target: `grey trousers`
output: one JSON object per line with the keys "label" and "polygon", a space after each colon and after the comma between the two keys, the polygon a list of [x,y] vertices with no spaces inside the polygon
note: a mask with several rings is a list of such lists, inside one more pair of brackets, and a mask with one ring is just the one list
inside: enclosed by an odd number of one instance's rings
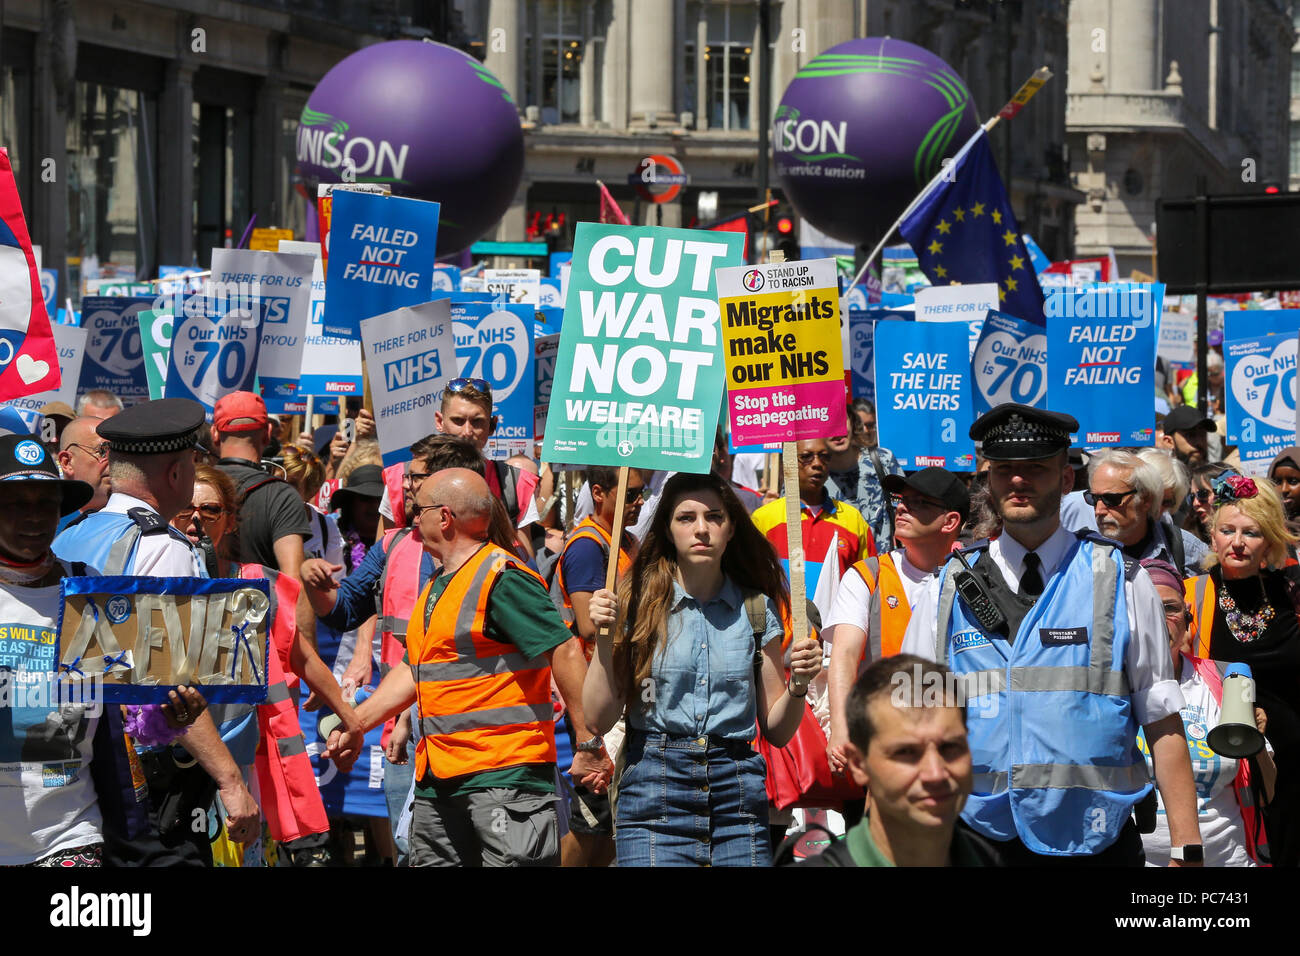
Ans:
{"label": "grey trousers", "polygon": [[461,866],[470,867],[557,866],[559,861],[558,820],[555,807],[556,795],[524,792],[513,788],[493,788],[447,798],[432,799],[416,795],[409,838],[410,866]]}

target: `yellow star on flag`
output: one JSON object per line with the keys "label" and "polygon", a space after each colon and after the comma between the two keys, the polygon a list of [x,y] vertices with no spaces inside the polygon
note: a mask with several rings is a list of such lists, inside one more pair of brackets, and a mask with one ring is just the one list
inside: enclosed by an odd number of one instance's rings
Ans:
{"label": "yellow star on flag", "polygon": [[1008,246],[1012,246],[1015,244],[1016,236],[1009,228],[1003,235],[1004,240]]}
{"label": "yellow star on flag", "polygon": [[950,224],[945,220],[940,220],[935,227],[940,234],[948,234],[950,229]]}
{"label": "yellow star on flag", "polygon": [[928,247],[928,251],[932,254],[939,254],[942,250],[942,244],[935,239]]}
{"label": "yellow star on flag", "polygon": [[937,265],[933,268],[935,273],[940,279],[945,278],[947,274],[947,270],[941,265]]}
{"label": "yellow star on flag", "polygon": [[1000,303],[1005,301],[1006,295],[1005,290],[999,287],[998,291],[999,301]]}
{"label": "yellow star on flag", "polygon": [[964,221],[965,210],[960,207],[958,207],[953,211],[953,215],[956,221]]}
{"label": "yellow star on flag", "polygon": [[984,205],[981,203],[974,203],[971,208],[972,215],[977,218],[984,214]]}
{"label": "yellow star on flag", "polygon": [[992,219],[995,224],[1000,224],[1002,219],[1002,215],[1000,211],[995,209],[991,214]]}
{"label": "yellow star on flag", "polygon": [[1019,281],[1014,278],[1008,277],[1006,280],[1007,290],[1012,292],[1017,291],[1017,282]]}
{"label": "yellow star on flag", "polygon": [[1024,265],[1024,259],[1015,254],[1010,258],[1009,263],[1010,267],[1014,270],[1022,269]]}

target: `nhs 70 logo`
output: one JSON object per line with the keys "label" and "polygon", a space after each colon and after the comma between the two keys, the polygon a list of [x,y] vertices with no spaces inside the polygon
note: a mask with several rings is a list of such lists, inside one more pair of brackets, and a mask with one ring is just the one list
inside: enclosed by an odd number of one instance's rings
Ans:
{"label": "nhs 70 logo", "polygon": [[290,299],[286,297],[262,297],[261,300],[264,306],[264,324],[287,323],[289,318],[290,308]]}

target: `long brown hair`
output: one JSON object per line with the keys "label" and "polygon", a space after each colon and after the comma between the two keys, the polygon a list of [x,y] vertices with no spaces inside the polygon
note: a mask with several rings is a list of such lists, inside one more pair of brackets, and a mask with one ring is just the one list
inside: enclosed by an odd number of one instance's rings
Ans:
{"label": "long brown hair", "polygon": [[720,560],[723,573],[743,589],[756,590],[776,600],[783,616],[788,613],[789,599],[785,575],[774,547],[759,531],[730,485],[713,474],[698,475],[681,473],[670,478],[663,487],[658,508],[633,563],[619,590],[619,611],[613,634],[613,662],[615,677],[625,700],[633,700],[634,689],[650,676],[653,658],[666,634],[674,584],[678,577],[677,554],[669,528],[676,506],[684,496],[698,492],[712,492],[718,496],[735,531]]}

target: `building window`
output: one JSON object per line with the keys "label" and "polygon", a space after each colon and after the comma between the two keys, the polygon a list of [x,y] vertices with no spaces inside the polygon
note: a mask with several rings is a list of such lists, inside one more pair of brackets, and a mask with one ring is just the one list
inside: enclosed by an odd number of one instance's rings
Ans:
{"label": "building window", "polygon": [[533,10],[536,26],[528,35],[525,45],[525,99],[527,104],[540,106],[542,122],[549,125],[578,123],[580,119],[580,69],[582,60],[587,51],[584,42],[583,20],[586,5],[578,0],[535,0]]}
{"label": "building window", "polygon": [[[756,33],[757,9],[753,4],[741,2],[693,2],[687,5],[686,41],[684,63],[684,92],[686,108],[692,111],[704,110],[698,121],[701,128],[706,128],[729,130],[752,129],[751,90],[757,82],[757,60],[753,47]],[[698,51],[699,25],[702,18],[704,22],[704,94],[702,104],[698,82],[699,68]]]}
{"label": "building window", "polygon": [[1290,128],[1290,177],[1300,177],[1300,124],[1292,124]]}
{"label": "building window", "polygon": [[251,220],[251,186],[252,132],[251,115],[246,111],[220,105],[194,102],[193,107],[193,193],[196,255],[199,263],[206,268],[210,265],[212,249],[220,247],[234,248]]}
{"label": "building window", "polygon": [[156,266],[156,201],[157,114],[155,97],[136,91],[89,82],[78,82],[67,125],[68,215],[68,264],[78,260],[80,278],[148,278]]}
{"label": "building window", "polygon": [[1294,98],[1300,97],[1300,53],[1292,52],[1291,65],[1292,69],[1291,76],[1291,97]]}

